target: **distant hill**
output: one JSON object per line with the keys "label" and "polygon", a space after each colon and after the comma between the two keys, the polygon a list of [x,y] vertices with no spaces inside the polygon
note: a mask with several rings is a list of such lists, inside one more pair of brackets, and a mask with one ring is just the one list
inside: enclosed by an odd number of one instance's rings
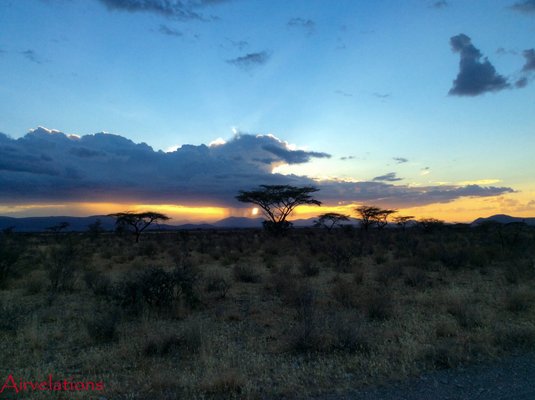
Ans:
{"label": "distant hill", "polygon": [[236,217],[229,217],[224,219],[223,219],[212,224],[216,228],[261,228],[262,226],[263,218],[258,218]]}
{"label": "distant hill", "polygon": [[101,221],[103,230],[112,230],[115,226],[115,218],[104,216],[75,217],[65,216],[37,217],[16,218],[0,216],[0,229],[5,229],[13,226],[15,232],[39,232],[44,231],[50,227],[59,225],[61,223],[66,222],[70,225],[64,231],[84,231],[88,230],[88,225],[92,224],[99,220]]}
{"label": "distant hill", "polygon": [[476,226],[486,222],[492,222],[504,224],[522,222],[528,224],[526,225],[535,226],[535,218],[527,218],[515,217],[503,214],[499,214],[484,218],[478,218],[473,221],[471,225]]}

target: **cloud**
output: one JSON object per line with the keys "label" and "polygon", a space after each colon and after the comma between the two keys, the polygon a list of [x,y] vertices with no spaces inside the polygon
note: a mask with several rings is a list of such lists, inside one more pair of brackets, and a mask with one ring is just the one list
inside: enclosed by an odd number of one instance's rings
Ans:
{"label": "cloud", "polygon": [[528,14],[529,13],[535,13],[535,0],[523,0],[525,1],[520,1],[513,4],[510,8],[516,11],[517,11]]}
{"label": "cloud", "polygon": [[528,49],[523,51],[523,55],[526,61],[521,71],[521,76],[516,80],[515,85],[516,88],[523,88],[527,86],[529,82],[532,78],[535,73],[535,49]]}
{"label": "cloud", "polygon": [[166,25],[163,24],[159,26],[159,32],[165,35],[179,37],[183,36],[183,34],[182,32],[175,29],[171,28]]}
{"label": "cloud", "polygon": [[444,0],[439,0],[441,1],[436,1],[430,6],[436,9],[442,9],[448,7],[448,2]]}
{"label": "cloud", "polygon": [[531,48],[533,49],[528,49],[523,51],[523,55],[526,60],[526,62],[522,69],[523,72],[530,72],[535,71],[535,49]]}
{"label": "cloud", "polygon": [[244,69],[250,69],[254,67],[264,65],[269,61],[270,55],[267,51],[261,51],[263,52],[250,53],[244,56],[239,57],[232,59],[227,60],[227,63],[238,67]]}
{"label": "cloud", "polygon": [[228,2],[233,0],[145,0],[98,0],[102,3],[110,10],[114,10],[130,12],[144,12],[156,14],[166,17],[184,21],[191,20],[207,20],[197,10],[207,6],[211,6]]}
{"label": "cloud", "polygon": [[382,99],[386,99],[390,97],[391,95],[388,93],[383,93],[385,94],[375,92],[371,94],[374,95],[372,96]]}
{"label": "cloud", "polygon": [[249,44],[248,42],[244,40],[240,40],[236,41],[230,39],[226,39],[231,45],[241,51],[242,50],[249,46]]}
{"label": "cloud", "polygon": [[482,55],[478,49],[471,43],[471,39],[466,34],[460,34],[450,39],[450,43],[454,52],[460,53],[460,70],[449,92],[450,95],[463,96],[475,96],[490,92],[499,91],[510,87],[510,85],[504,77],[498,74],[492,64],[485,58],[480,62]]}
{"label": "cloud", "polygon": [[22,51],[21,54],[30,61],[38,64],[42,64],[42,60],[41,59],[36,53],[34,50],[25,50],[27,51]]}
{"label": "cloud", "polygon": [[496,54],[503,55],[516,55],[519,53],[515,50],[509,49],[506,49],[502,47],[501,47],[496,50]]}
{"label": "cloud", "polygon": [[422,176],[430,174],[431,170],[430,171],[430,167],[425,167],[420,170],[420,175],[422,175]]}
{"label": "cloud", "polygon": [[315,22],[309,19],[297,18],[293,18],[288,21],[287,26],[291,28],[299,28],[305,30],[308,35],[310,35],[314,33],[316,26]]}
{"label": "cloud", "polygon": [[353,97],[353,94],[352,94],[348,92],[346,92],[342,90],[336,90],[333,92],[344,97]]}
{"label": "cloud", "polygon": [[347,160],[352,160],[356,158],[355,156],[344,156],[340,157],[340,160],[346,161]]}
{"label": "cloud", "polygon": [[407,158],[401,157],[393,157],[393,160],[397,162],[396,163],[400,164],[405,163],[407,163],[409,160]]}
{"label": "cloud", "polygon": [[0,134],[0,203],[33,204],[47,202],[121,202],[147,204],[164,204],[238,206],[234,198],[238,191],[254,188],[261,184],[315,185],[319,188],[318,199],[328,202],[367,203],[400,207],[445,202],[466,196],[492,196],[512,192],[511,187],[484,187],[476,184],[464,185],[413,187],[406,185],[395,185],[387,181],[350,182],[334,180],[318,181],[305,176],[277,174],[272,172],[278,165],[306,163],[315,158],[329,158],[328,154],[315,151],[296,150],[286,142],[272,135],[255,135],[239,133],[226,141],[220,140],[214,145],[184,145],[171,152],[155,151],[145,143],[135,143],[122,136],[100,133],[78,137],[39,127],[18,140]]}
{"label": "cloud", "polygon": [[378,176],[374,178],[373,177],[373,181],[377,181],[390,182],[399,181],[403,179],[404,178],[401,178],[397,177],[395,172],[391,172],[384,175]]}

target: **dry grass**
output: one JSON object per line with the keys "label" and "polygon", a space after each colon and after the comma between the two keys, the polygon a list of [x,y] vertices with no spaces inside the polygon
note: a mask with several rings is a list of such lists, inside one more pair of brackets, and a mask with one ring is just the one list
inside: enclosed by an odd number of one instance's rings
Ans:
{"label": "dry grass", "polygon": [[[502,231],[503,243],[487,232],[443,230],[429,233],[390,231],[375,232],[335,231],[301,230],[282,238],[272,238],[259,231],[163,233],[146,235],[137,247],[127,238],[105,235],[93,240],[78,236],[55,238],[44,235],[14,236],[20,253],[8,270],[18,272],[5,277],[0,295],[0,375],[36,380],[46,378],[50,372],[60,377],[105,382],[104,397],[118,399],[230,398],[249,399],[282,396],[293,398],[381,382],[387,379],[400,379],[427,369],[447,368],[535,348],[535,275],[533,271],[535,232],[526,228],[519,234]],[[66,277],[58,276],[65,266],[58,263],[70,253],[67,265],[73,268]],[[32,393],[31,399],[49,398],[49,393]],[[84,398],[88,393],[72,393],[69,398]],[[69,248],[62,250],[63,240],[69,239]]]}

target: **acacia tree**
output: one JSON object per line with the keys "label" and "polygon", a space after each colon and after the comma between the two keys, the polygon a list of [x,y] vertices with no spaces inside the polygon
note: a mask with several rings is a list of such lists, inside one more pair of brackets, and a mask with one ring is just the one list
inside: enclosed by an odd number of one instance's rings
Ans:
{"label": "acacia tree", "polygon": [[286,220],[297,206],[305,204],[311,204],[320,206],[321,202],[313,198],[311,194],[319,190],[319,189],[310,186],[298,187],[287,185],[260,185],[260,189],[249,191],[240,191],[236,198],[239,202],[251,203],[256,205],[261,208],[264,215],[267,219],[263,222],[264,228],[275,233],[279,233],[291,227],[291,223]]}
{"label": "acacia tree", "polygon": [[382,209],[378,207],[372,206],[362,205],[354,210],[360,215],[361,226],[366,232],[370,226],[376,225],[380,229],[384,228],[387,225],[389,216],[398,211],[387,209]]}
{"label": "acacia tree", "polygon": [[398,216],[393,218],[394,222],[404,230],[405,230],[406,226],[410,221],[414,219],[414,216]]}
{"label": "acacia tree", "polygon": [[350,216],[338,213],[332,212],[330,213],[326,213],[319,216],[315,222],[315,226],[319,227],[323,227],[330,231],[337,225],[344,221],[348,221]]}
{"label": "acacia tree", "polygon": [[154,222],[163,221],[169,220],[170,218],[164,214],[153,212],[149,212],[135,213],[127,211],[128,212],[124,212],[107,215],[116,218],[116,227],[126,227],[132,230],[135,235],[136,243],[139,242],[140,234],[145,230]]}

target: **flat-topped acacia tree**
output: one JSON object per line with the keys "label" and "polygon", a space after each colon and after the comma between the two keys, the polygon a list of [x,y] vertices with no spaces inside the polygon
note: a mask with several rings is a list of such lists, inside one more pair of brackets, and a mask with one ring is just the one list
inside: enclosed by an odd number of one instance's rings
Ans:
{"label": "flat-topped acacia tree", "polygon": [[149,227],[153,222],[164,221],[171,219],[164,214],[153,212],[145,212],[137,213],[126,211],[128,212],[124,212],[107,215],[116,218],[116,226],[121,226],[128,227],[135,234],[136,242],[138,244],[141,233]]}
{"label": "flat-topped acacia tree", "polygon": [[240,191],[236,199],[241,202],[254,204],[261,208],[264,215],[267,219],[263,224],[265,229],[274,233],[282,233],[293,225],[286,219],[297,206],[307,204],[320,206],[321,202],[313,198],[311,194],[320,190],[312,186],[298,187],[287,185],[260,185],[260,189],[248,191]]}

